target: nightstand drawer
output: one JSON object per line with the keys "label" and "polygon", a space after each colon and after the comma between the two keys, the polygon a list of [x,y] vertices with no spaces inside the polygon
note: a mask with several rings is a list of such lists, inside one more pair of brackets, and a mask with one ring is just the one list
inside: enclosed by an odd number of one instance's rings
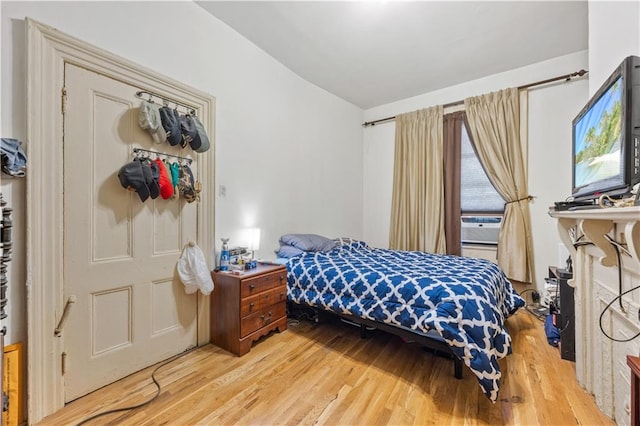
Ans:
{"label": "nightstand drawer", "polygon": [[272,289],[260,294],[260,307],[264,307],[286,300],[286,286],[282,286]]}
{"label": "nightstand drawer", "polygon": [[278,286],[285,285],[286,283],[286,272],[277,272],[273,273],[267,274],[258,277],[242,280],[241,287],[241,298],[243,298],[260,293]]}
{"label": "nightstand drawer", "polygon": [[263,327],[268,325],[273,321],[285,316],[286,312],[286,303],[279,303],[279,304],[268,306],[255,313],[241,319],[241,338]]}
{"label": "nightstand drawer", "polygon": [[286,301],[287,297],[287,289],[286,284],[285,286],[281,286],[276,288],[269,291],[269,296],[268,300],[272,303],[276,303]]}
{"label": "nightstand drawer", "polygon": [[241,317],[244,317],[250,314],[257,312],[261,307],[261,298],[262,294],[256,294],[255,296],[251,296],[246,298],[243,298],[241,302]]}

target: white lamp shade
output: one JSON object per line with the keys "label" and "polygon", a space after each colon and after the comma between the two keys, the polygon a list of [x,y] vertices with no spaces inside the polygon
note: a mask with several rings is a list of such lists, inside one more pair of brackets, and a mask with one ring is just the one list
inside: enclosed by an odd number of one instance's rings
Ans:
{"label": "white lamp shade", "polygon": [[259,250],[260,246],[260,228],[251,228],[249,231],[249,240],[248,249],[252,251],[256,251]]}

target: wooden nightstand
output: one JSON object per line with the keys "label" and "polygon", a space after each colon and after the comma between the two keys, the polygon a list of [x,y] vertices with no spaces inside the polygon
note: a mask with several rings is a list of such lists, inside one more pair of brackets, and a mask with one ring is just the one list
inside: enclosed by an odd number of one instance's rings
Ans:
{"label": "wooden nightstand", "polygon": [[227,272],[212,272],[214,287],[210,300],[211,314],[210,330],[212,343],[237,355],[241,356],[249,352],[254,341],[276,329],[281,332],[287,329],[286,305],[287,287],[287,272],[285,267],[281,265],[272,265],[258,264],[257,268],[239,275],[235,275]]}

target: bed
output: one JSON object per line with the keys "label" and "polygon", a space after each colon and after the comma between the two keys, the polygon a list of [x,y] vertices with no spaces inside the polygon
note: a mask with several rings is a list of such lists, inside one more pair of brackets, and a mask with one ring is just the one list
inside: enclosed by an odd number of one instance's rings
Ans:
{"label": "bed", "polygon": [[497,401],[501,375],[498,360],[511,353],[511,339],[504,325],[505,319],[525,304],[517,294],[500,268],[488,260],[406,251],[399,251],[371,248],[365,242],[340,238],[333,247],[302,247],[285,261],[288,271],[288,301],[360,319],[366,324],[373,324],[421,336],[437,333],[458,359],[463,361],[476,377],[485,395],[493,402]]}

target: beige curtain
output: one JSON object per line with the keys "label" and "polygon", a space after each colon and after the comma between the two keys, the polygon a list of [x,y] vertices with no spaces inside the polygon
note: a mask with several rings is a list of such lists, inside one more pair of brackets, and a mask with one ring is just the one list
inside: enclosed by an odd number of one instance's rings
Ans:
{"label": "beige curtain", "polygon": [[446,249],[444,230],[443,152],[443,106],[437,106],[396,116],[395,150],[390,237],[389,245],[391,249],[404,250],[417,250],[435,253],[444,253]]}
{"label": "beige curtain", "polygon": [[526,172],[525,153],[520,142],[519,91],[515,87],[481,96],[464,99],[469,131],[471,131],[477,155],[490,180],[505,201],[505,211],[498,244],[498,263],[510,279],[531,284],[533,276],[533,255],[531,233],[531,224],[529,204],[531,198],[528,193]]}

